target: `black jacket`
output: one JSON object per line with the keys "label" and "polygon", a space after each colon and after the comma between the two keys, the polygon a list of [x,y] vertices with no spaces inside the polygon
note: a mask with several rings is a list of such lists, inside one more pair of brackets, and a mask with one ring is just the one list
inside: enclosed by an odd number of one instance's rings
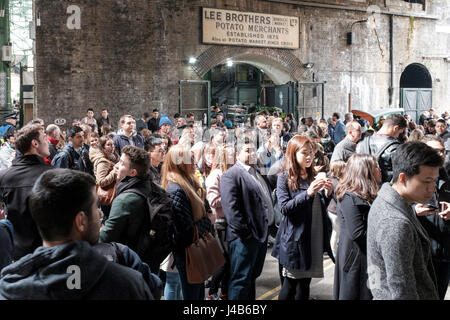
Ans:
{"label": "black jacket", "polygon": [[151,118],[147,123],[148,129],[152,131],[152,133],[158,133],[156,132],[160,129],[159,128],[160,117],[156,118]]}
{"label": "black jacket", "polygon": [[48,157],[51,161],[55,157],[58,152],[58,151],[55,146],[51,143],[49,141],[49,146],[50,156]]}
{"label": "black jacket", "polygon": [[89,156],[90,149],[90,145],[84,144],[83,145],[80,151],[81,158],[83,162],[84,170],[84,171],[94,177],[95,177],[94,171],[94,167],[92,162],[90,161]]}
{"label": "black jacket", "polygon": [[285,154],[287,147],[287,145],[290,140],[293,136],[293,135],[283,130],[280,136],[281,141],[281,145],[283,152],[283,154]]}
{"label": "black jacket", "polygon": [[35,224],[28,209],[27,201],[34,183],[41,174],[46,171],[52,169],[52,167],[44,164],[43,160],[40,156],[34,155],[25,155],[13,160],[11,167],[0,172],[0,196],[1,200],[5,205],[5,210],[7,214],[7,218],[11,221],[14,227],[15,235],[14,259],[16,260],[29,253],[33,252],[36,248],[42,244],[42,241]]}
{"label": "black jacket", "polygon": [[3,267],[8,265],[13,262],[12,255],[14,247],[14,231],[11,222],[5,219],[6,220],[0,220],[0,272]]}
{"label": "black jacket", "polygon": [[[382,183],[391,182],[393,176],[392,161],[392,156],[400,145],[399,141],[392,137],[384,135],[375,134],[372,136],[367,136],[361,141],[357,143],[356,149],[356,153],[361,154],[370,154],[378,158],[378,163],[380,167],[382,174]],[[379,156],[378,154],[388,143],[390,145]],[[367,150],[367,143],[369,146],[369,150]]]}
{"label": "black jacket", "polygon": [[70,141],[64,148],[55,155],[52,161],[52,166],[59,168],[65,168],[89,173],[84,162],[82,155],[82,148],[77,152]]}
{"label": "black jacket", "polygon": [[143,278],[147,284],[155,300],[160,300],[163,291],[162,282],[160,278],[156,275],[152,273],[148,265],[144,262],[141,259],[137,253],[128,247],[122,244],[114,242],[109,243],[98,243],[91,247],[98,253],[103,256],[107,258],[108,260],[133,269],[140,272]]}
{"label": "black jacket", "polygon": [[353,193],[346,193],[341,201],[337,205],[337,213],[340,227],[339,244],[336,262],[334,280],[334,300],[371,300],[372,296],[367,284],[368,279],[367,266],[367,251],[366,247],[368,214],[370,209],[370,204]]}
{"label": "black jacket", "polygon": [[140,272],[113,262],[108,261],[105,257],[96,252],[89,243],[81,241],[67,243],[52,247],[40,247],[30,254],[3,269],[0,280],[0,299],[17,300],[121,300],[129,299],[134,300],[149,300],[153,298],[148,286]]}
{"label": "black jacket", "polygon": [[[222,208],[228,224],[226,234],[226,240],[230,242],[238,238],[245,239],[250,235],[262,244],[266,240],[268,232],[268,217],[268,210],[261,194],[260,189],[248,171],[238,162],[223,174],[220,181],[220,188]],[[261,176],[266,180],[266,184],[269,185],[265,177]]]}
{"label": "black jacket", "polygon": [[[433,259],[445,262],[450,262],[450,221],[443,220],[438,214],[434,214],[430,215],[417,217],[427,232],[430,238]],[[443,201],[450,202],[450,178],[442,167],[441,169],[439,178],[437,182],[437,197],[438,201]]]}
{"label": "black jacket", "polygon": [[277,233],[274,246],[272,252],[272,256],[278,259],[280,264],[289,269],[305,270],[309,270],[312,262],[311,245],[311,238],[312,208],[314,197],[319,196],[320,198],[322,213],[323,237],[323,252],[327,252],[331,260],[334,261],[330,245],[330,234],[328,231],[330,228],[330,224],[326,209],[331,198],[324,197],[323,192],[318,193],[313,197],[307,196],[307,189],[310,183],[304,184],[300,184],[298,189],[293,191],[289,190],[287,180],[287,174],[284,172],[278,176],[277,185],[277,191],[278,205],[283,216]]}
{"label": "black jacket", "polygon": [[[115,148],[119,156],[121,155],[121,151],[125,146],[133,144],[135,146],[139,148],[144,148],[144,140],[143,136],[139,133],[138,133],[136,134],[135,134],[130,138],[123,134],[119,134],[115,135],[113,139]],[[132,142],[131,144],[130,140],[131,138]]]}
{"label": "black jacket", "polygon": [[175,226],[175,242],[176,248],[175,252],[182,255],[186,247],[193,243],[194,235],[194,225],[198,228],[199,235],[201,236],[202,234],[211,230],[211,222],[208,217],[205,217],[196,222],[194,222],[191,204],[187,195],[179,185],[175,183],[168,183],[167,192],[172,202],[173,218]]}
{"label": "black jacket", "polygon": [[146,122],[142,119],[138,119],[137,121],[136,119],[136,131],[139,132],[144,129],[148,129],[148,122]]}

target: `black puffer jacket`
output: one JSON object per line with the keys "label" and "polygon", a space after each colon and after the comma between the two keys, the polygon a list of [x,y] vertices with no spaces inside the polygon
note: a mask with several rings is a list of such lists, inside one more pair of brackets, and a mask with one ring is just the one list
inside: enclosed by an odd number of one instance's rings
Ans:
{"label": "black puffer jacket", "polygon": [[[382,181],[383,183],[391,181],[393,176],[392,161],[392,156],[400,145],[399,141],[392,137],[384,135],[375,134],[372,136],[368,136],[358,143],[356,149],[356,153],[361,154],[370,154],[378,158],[378,163],[380,167],[382,174]],[[389,145],[380,155],[378,154],[388,143]]]}
{"label": "black puffer jacket", "polygon": [[176,231],[175,234],[176,251],[183,253],[185,249],[193,242],[194,232],[194,226],[197,226],[200,237],[205,232],[211,231],[211,222],[207,216],[198,221],[194,222],[191,204],[187,195],[183,189],[177,183],[170,183],[167,189],[167,193],[172,201],[173,217]]}

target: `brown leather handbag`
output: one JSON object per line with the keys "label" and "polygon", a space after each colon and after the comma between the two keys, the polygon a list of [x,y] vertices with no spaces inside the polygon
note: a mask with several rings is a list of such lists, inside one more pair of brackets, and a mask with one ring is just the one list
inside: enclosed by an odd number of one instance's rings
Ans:
{"label": "brown leather handbag", "polygon": [[186,273],[188,282],[192,284],[200,284],[204,282],[225,264],[225,258],[216,240],[209,232],[205,232],[200,238],[199,236],[197,226],[194,226],[194,242],[185,249],[186,255]]}
{"label": "brown leather handbag", "polygon": [[103,188],[98,185],[96,187],[96,191],[100,201],[101,205],[106,206],[111,206],[112,203],[115,197],[116,186],[117,182],[115,182],[108,187],[110,188],[105,189]]}

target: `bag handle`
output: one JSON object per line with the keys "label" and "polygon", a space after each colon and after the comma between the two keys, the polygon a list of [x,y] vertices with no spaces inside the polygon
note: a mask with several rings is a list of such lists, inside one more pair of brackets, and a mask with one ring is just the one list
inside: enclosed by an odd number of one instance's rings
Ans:
{"label": "bag handle", "polygon": [[194,234],[193,243],[194,243],[199,240],[199,235],[197,226],[194,224]]}

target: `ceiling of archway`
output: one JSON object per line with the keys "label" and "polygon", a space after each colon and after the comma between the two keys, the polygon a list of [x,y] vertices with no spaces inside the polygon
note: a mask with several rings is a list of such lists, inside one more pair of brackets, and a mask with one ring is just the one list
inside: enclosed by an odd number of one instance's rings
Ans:
{"label": "ceiling of archway", "polygon": [[296,81],[289,73],[285,68],[285,67],[273,60],[262,56],[254,55],[248,54],[250,55],[242,55],[234,58],[233,61],[235,63],[246,63],[254,66],[264,71],[276,85],[284,84],[290,81]]}
{"label": "ceiling of archway", "polygon": [[289,50],[274,49],[270,48],[236,47],[214,46],[208,49],[198,56],[196,63],[191,66],[200,78],[214,67],[227,62],[227,60],[231,60],[235,63],[247,63],[263,70],[272,80],[275,84],[283,84],[290,81],[300,80],[304,71],[302,62]]}

